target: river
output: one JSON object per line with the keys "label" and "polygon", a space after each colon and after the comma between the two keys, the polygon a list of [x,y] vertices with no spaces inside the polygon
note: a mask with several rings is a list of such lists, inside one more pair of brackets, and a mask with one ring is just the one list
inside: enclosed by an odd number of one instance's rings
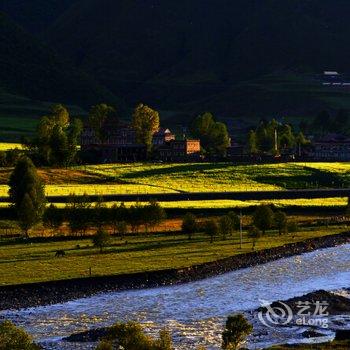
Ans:
{"label": "river", "polygon": [[[249,318],[249,311],[259,307],[262,300],[267,301],[284,300],[320,289],[335,291],[347,295],[345,288],[350,288],[350,244],[324,249],[301,255],[275,261],[265,264],[232,272],[212,278],[186,284],[152,289],[106,293],[61,304],[16,311],[0,311],[0,318],[10,319],[18,325],[22,326],[48,349],[94,349],[94,344],[75,344],[62,342],[60,339],[73,333],[93,328],[110,325],[117,321],[135,320],[143,323],[150,334],[155,335],[164,325],[172,332],[176,345],[176,349],[195,349],[200,343],[211,349],[219,349],[223,323],[228,315],[237,312],[246,312]],[[265,330],[252,318],[255,328],[254,336],[250,337],[248,345],[252,349],[293,339],[299,340],[300,329]]]}

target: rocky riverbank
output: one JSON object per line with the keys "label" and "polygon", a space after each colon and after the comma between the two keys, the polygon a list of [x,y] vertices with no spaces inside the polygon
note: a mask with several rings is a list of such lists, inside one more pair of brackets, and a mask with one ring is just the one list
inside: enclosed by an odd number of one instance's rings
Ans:
{"label": "rocky riverbank", "polygon": [[255,251],[242,255],[238,255],[208,263],[198,265],[182,269],[172,269],[159,271],[122,275],[118,275],[77,279],[20,285],[14,286],[0,286],[0,310],[27,308],[43,305],[62,303],[70,300],[87,297],[97,293],[122,290],[148,288],[185,283],[210,277],[243,268],[254,266],[275,260],[305,253],[318,249],[334,247],[338,245],[345,244],[350,242],[350,235],[348,231],[340,234],[316,238],[279,247],[259,251]]}
{"label": "rocky riverbank", "polygon": [[[319,290],[302,296],[283,301],[282,302],[290,307],[295,314],[299,311],[298,304],[300,302],[312,303],[314,301],[320,301],[325,302],[329,305],[327,309],[329,316],[350,315],[350,299],[343,296],[322,290]],[[75,343],[94,343],[99,341],[108,335],[110,329],[108,326],[103,328],[97,328],[74,334],[64,338],[64,341]],[[350,330],[346,329],[334,329],[335,340],[344,341],[350,341]],[[300,334],[305,338],[317,338],[324,335],[319,333],[317,327],[312,327]],[[258,312],[264,310],[263,308],[259,308],[259,309],[251,311],[251,314],[256,316]],[[280,301],[277,301],[271,304],[271,307],[276,307],[281,306]]]}
{"label": "rocky riverbank", "polygon": [[[313,292],[300,297],[296,297],[283,302],[290,307],[295,315],[300,309],[300,303],[304,303],[307,305],[308,303],[313,304],[317,302],[324,302],[328,305],[326,310],[329,315],[339,315],[350,314],[350,299],[340,295],[335,294],[322,290]],[[271,307],[273,308],[281,306],[279,301],[277,301],[273,303],[272,302]],[[264,308],[258,309],[264,311]],[[344,283],[348,283],[345,280]]]}

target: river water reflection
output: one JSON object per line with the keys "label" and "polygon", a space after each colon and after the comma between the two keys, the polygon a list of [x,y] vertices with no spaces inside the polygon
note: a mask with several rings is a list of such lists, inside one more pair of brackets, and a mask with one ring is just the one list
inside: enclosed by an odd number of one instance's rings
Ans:
{"label": "river water reflection", "polygon": [[[94,345],[63,344],[59,339],[72,333],[95,327],[110,325],[119,320],[136,320],[143,323],[151,334],[156,334],[161,327],[166,326],[171,330],[175,339],[177,349],[195,349],[198,344],[206,345],[210,349],[219,349],[223,322],[229,314],[239,311],[247,311],[257,308],[262,300],[283,300],[320,289],[331,290],[339,290],[350,286],[350,244],[284,259],[187,284],[153,289],[107,293],[62,304],[17,311],[8,311],[0,312],[0,317],[9,319],[24,327],[38,340],[44,342],[47,349],[91,349]],[[277,331],[265,333],[258,330],[256,336],[250,339],[250,348],[258,347],[271,343],[285,341],[286,335]]]}

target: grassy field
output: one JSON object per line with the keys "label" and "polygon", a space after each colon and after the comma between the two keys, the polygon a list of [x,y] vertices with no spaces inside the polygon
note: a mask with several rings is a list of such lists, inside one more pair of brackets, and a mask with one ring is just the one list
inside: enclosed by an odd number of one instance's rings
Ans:
{"label": "grassy field", "polygon": [[[39,118],[49,113],[50,109],[54,102],[49,102],[34,100],[23,96],[15,95],[4,92],[0,90],[0,136],[1,140],[5,140],[11,142],[18,142],[22,136],[27,136],[32,137],[38,123]],[[71,114],[77,116],[86,115],[86,112],[77,106],[68,106]]]}
{"label": "grassy field", "polygon": [[199,192],[222,191],[248,191],[271,190],[302,188],[335,187],[344,187],[350,184],[350,163],[292,163],[249,165],[234,165],[230,163],[159,164],[158,164],[118,164],[89,166],[77,168],[87,173],[103,177],[119,184],[131,184],[144,188],[146,193],[150,186],[157,188],[158,192]]}
{"label": "grassy field", "polygon": [[[234,165],[230,163],[159,164],[149,163],[137,163],[133,164],[114,164],[81,166],[68,169],[40,169],[39,173],[46,182],[46,195],[65,196],[74,193],[78,195],[87,194],[93,195],[120,194],[142,194],[222,191],[249,191],[314,188],[341,188],[350,186],[350,163],[293,163],[250,165]],[[249,206],[259,204],[254,201],[243,202],[242,201],[213,201],[164,203],[164,207],[199,208],[221,208]],[[292,200],[268,201],[281,207],[288,206],[304,206],[308,207],[325,206],[343,206],[348,203],[344,197],[324,200]],[[6,185],[11,169],[0,169],[0,196],[7,196],[8,189]],[[3,148],[12,147],[12,144],[3,144]]]}
{"label": "grassy field", "polygon": [[[0,285],[4,285],[65,279],[88,276],[90,266],[94,276],[129,273],[170,268],[181,268],[252,251],[252,241],[244,235],[244,243],[241,250],[239,246],[238,234],[233,238],[225,240],[218,238],[211,244],[208,236],[201,234],[196,234],[192,241],[188,241],[187,236],[170,233],[169,234],[131,237],[125,239],[113,238],[111,246],[107,248],[104,254],[100,254],[88,239],[77,239],[73,241],[54,242],[23,244],[9,244],[5,241],[0,249],[0,261],[2,273],[0,275]],[[269,233],[258,241],[256,249],[263,249],[278,246],[311,238],[342,232],[344,227],[339,226],[330,228],[304,229],[298,233],[281,236],[274,232]],[[59,259],[55,258],[55,252],[62,249],[66,251],[66,257]]]}

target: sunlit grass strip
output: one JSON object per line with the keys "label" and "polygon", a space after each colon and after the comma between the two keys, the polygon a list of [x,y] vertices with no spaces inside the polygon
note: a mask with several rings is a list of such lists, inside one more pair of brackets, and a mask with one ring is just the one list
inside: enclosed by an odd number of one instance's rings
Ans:
{"label": "sunlit grass strip", "polygon": [[6,151],[16,149],[22,149],[22,145],[18,143],[0,143],[0,151]]}
{"label": "sunlit grass strip", "polygon": [[348,202],[348,198],[328,198],[326,199],[307,199],[285,200],[272,200],[250,201],[224,200],[202,201],[190,201],[168,202],[160,202],[161,206],[165,208],[200,209],[211,209],[209,208],[217,209],[238,208],[242,208],[261,205],[262,204],[274,204],[277,208],[292,207],[331,207],[346,206]]}
{"label": "sunlit grass strip", "polygon": [[[278,208],[288,208],[296,207],[303,208],[316,208],[323,207],[327,208],[336,207],[346,207],[348,203],[348,198],[328,198],[326,199],[308,199],[286,200],[273,200],[251,201],[225,200],[197,201],[188,201],[166,202],[160,202],[161,206],[166,209],[177,209],[175,208],[184,209],[231,209],[244,208],[261,205],[262,204],[272,204]],[[107,207],[111,207],[114,205],[120,205],[122,202],[109,202],[105,203]],[[63,208],[67,205],[63,203],[58,203],[55,205],[59,208]],[[124,204],[128,207],[136,204],[136,202],[128,202]],[[9,205],[8,203],[0,203],[0,206],[5,207]],[[91,203],[92,207],[96,203]]]}

